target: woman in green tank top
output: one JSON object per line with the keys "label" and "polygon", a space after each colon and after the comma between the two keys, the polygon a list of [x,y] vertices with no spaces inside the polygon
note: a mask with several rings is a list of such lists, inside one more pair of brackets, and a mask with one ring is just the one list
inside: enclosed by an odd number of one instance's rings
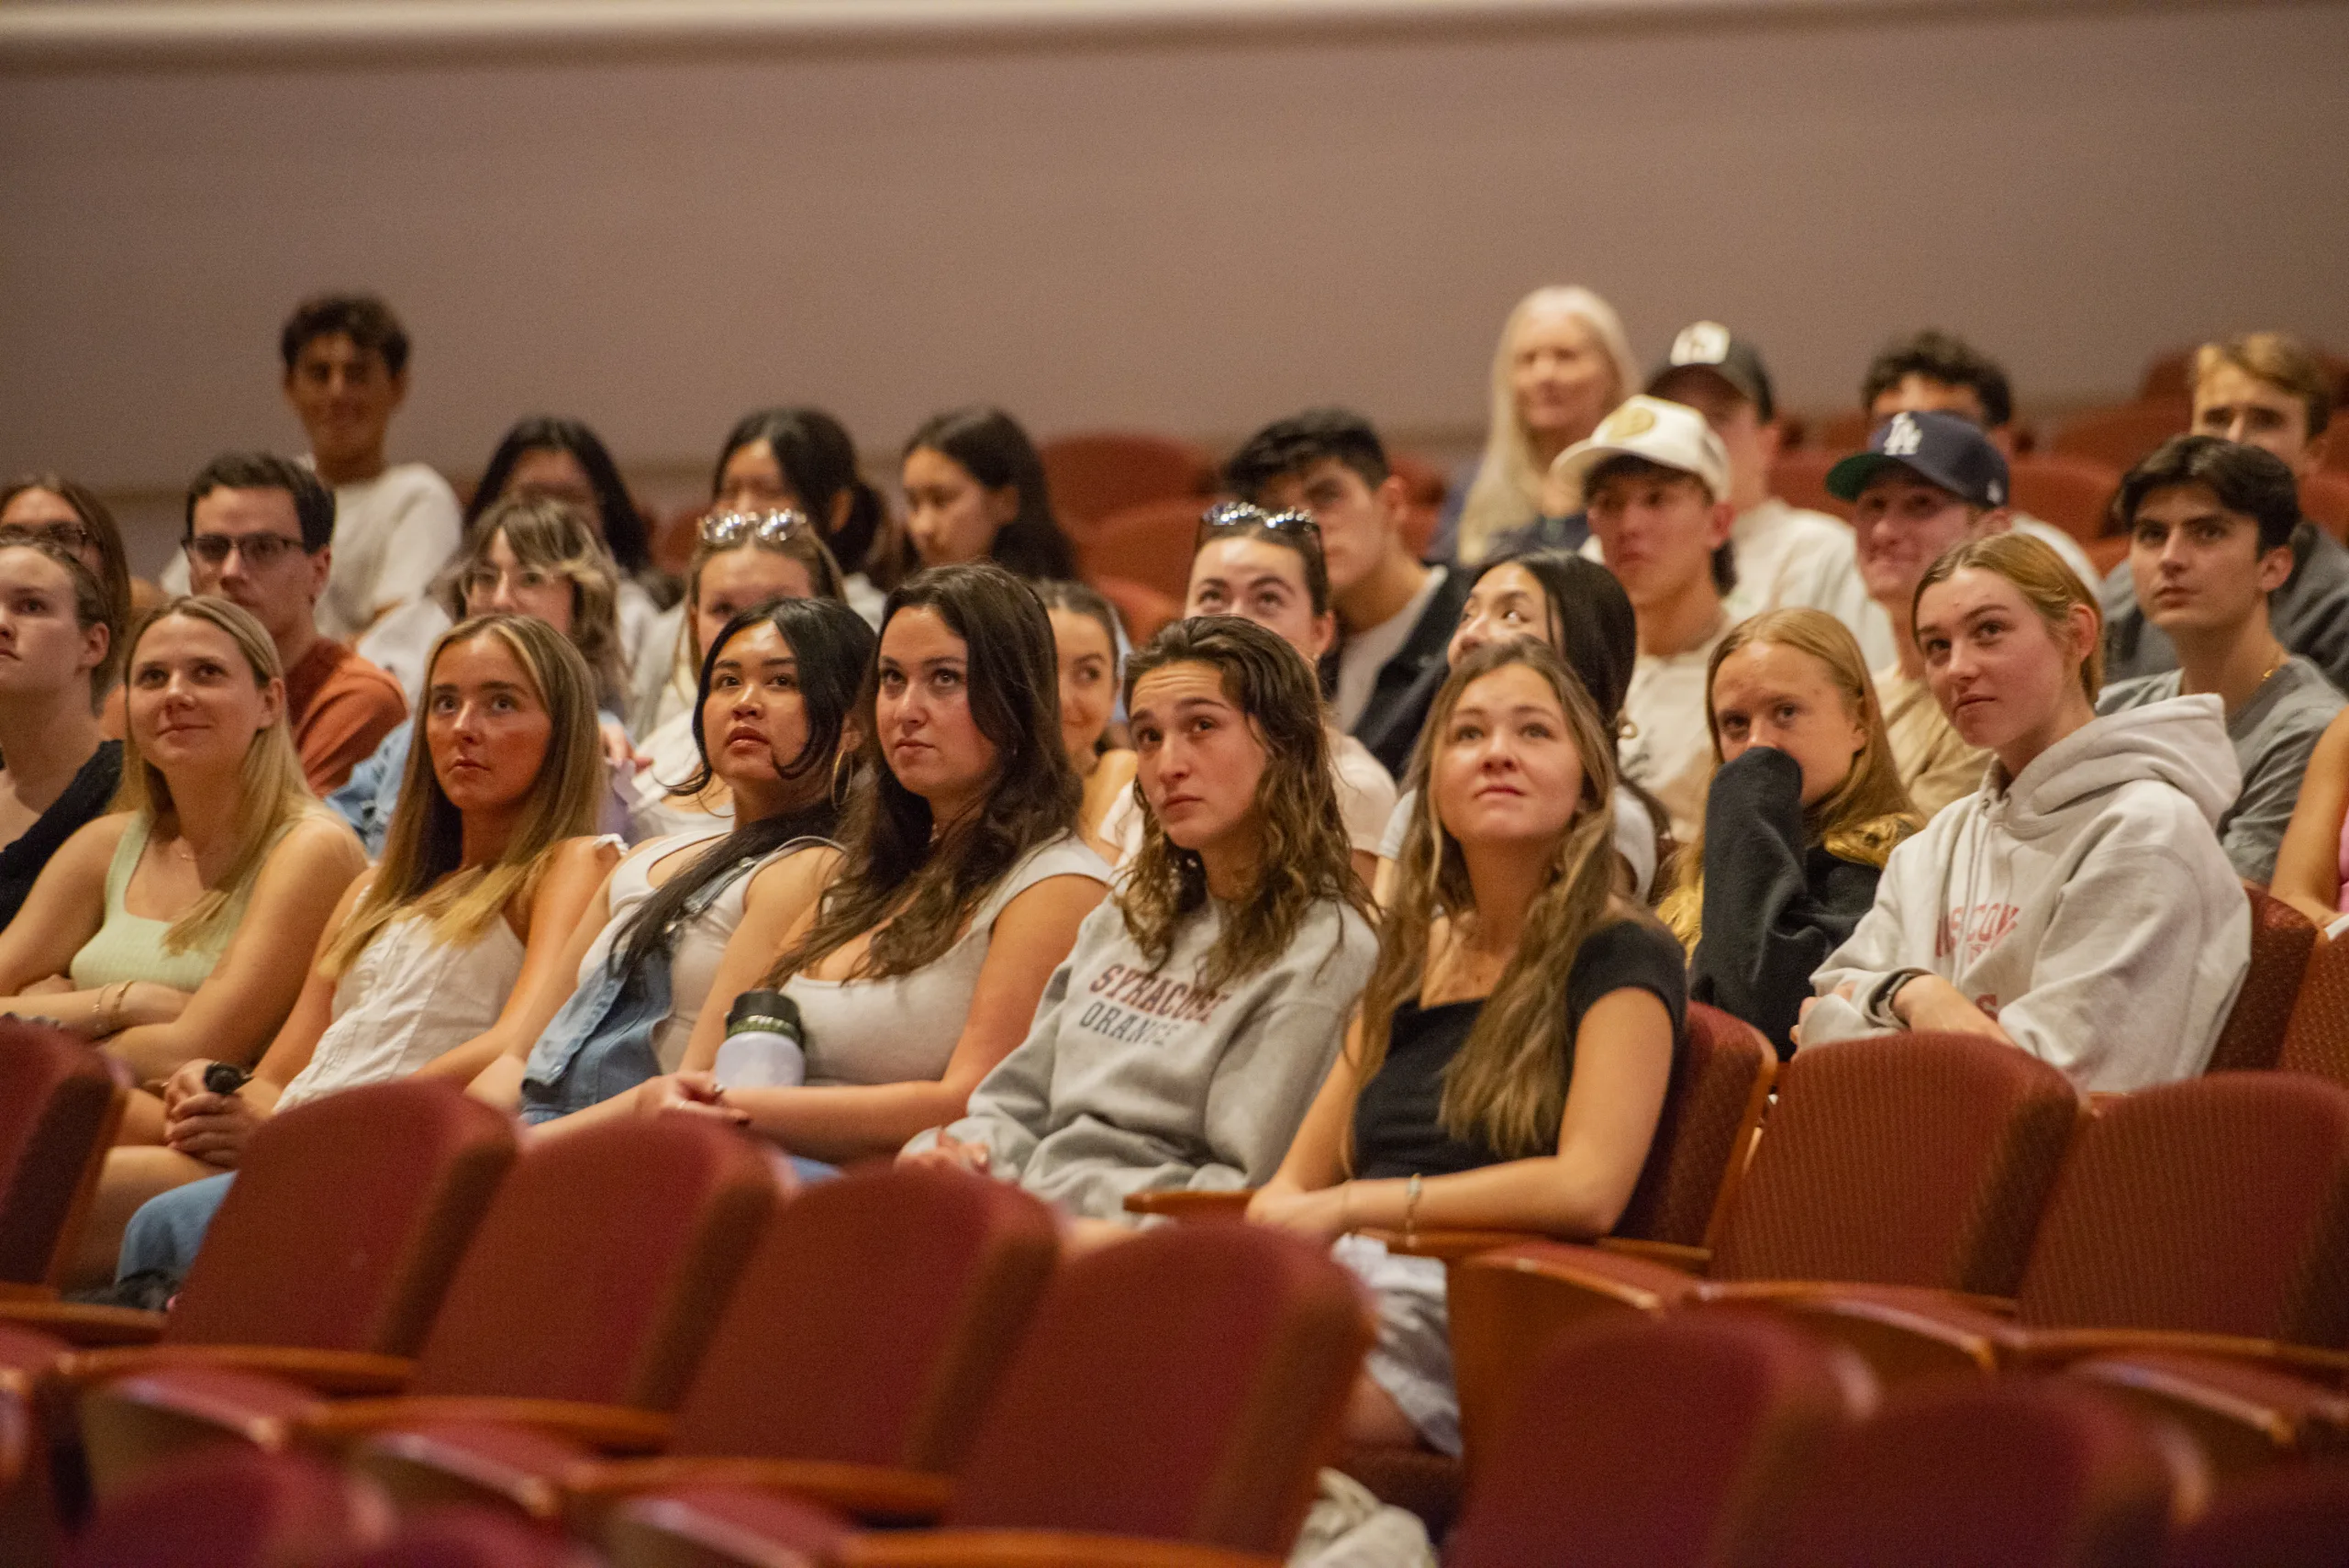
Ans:
{"label": "woman in green tank top", "polygon": [[[270,637],[250,615],[223,599],[178,598],[156,609],[132,634],[128,660],[124,778],[117,810],[79,829],[47,864],[0,946],[0,1008],[54,1018],[127,1063],[142,1084],[154,1084],[188,1059],[251,1062],[291,1009],[304,975],[284,955],[310,952],[344,889],[366,863],[354,835],[308,794],[289,736],[282,676]],[[134,1098],[120,1140],[154,1141],[161,1133],[161,1102],[144,1092]]]}

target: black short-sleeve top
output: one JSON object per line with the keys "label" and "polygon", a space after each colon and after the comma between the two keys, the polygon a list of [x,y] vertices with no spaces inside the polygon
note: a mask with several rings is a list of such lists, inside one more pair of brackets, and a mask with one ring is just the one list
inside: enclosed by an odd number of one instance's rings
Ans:
{"label": "black short-sleeve top", "polygon": [[[1480,1138],[1456,1139],[1442,1127],[1440,1112],[1446,1067],[1465,1042],[1484,1003],[1479,998],[1423,1008],[1408,1002],[1394,1015],[1386,1058],[1357,1096],[1353,1125],[1355,1175],[1370,1179],[1453,1173],[1506,1161]],[[1590,1007],[1610,992],[1631,987],[1650,991],[1662,1001],[1671,1018],[1675,1059],[1684,1040],[1687,1001],[1685,955],[1675,938],[1652,920],[1623,918],[1599,926],[1584,941],[1568,973],[1564,1001],[1571,1041]],[[1570,1078],[1573,1065],[1571,1047],[1562,1071]]]}

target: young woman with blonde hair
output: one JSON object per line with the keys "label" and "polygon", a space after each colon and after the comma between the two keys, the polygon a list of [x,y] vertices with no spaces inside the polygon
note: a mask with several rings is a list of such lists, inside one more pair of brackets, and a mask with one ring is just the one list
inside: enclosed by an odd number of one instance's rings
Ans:
{"label": "young woman with blonde hair", "polygon": [[527,999],[531,977],[558,962],[579,916],[618,855],[614,845],[590,835],[602,786],[590,671],[573,648],[543,621],[497,614],[463,622],[439,639],[428,657],[423,746],[415,749],[382,861],[347,890],[317,947],[299,999],[249,1082],[232,1094],[209,1089],[203,1060],[184,1063],[167,1084],[165,1148],[117,1150],[107,1163],[101,1208],[122,1213],[143,1196],[126,1235],[119,1272],[184,1272],[251,1133],[274,1112],[337,1091],[423,1073],[463,1083],[495,1053],[495,1026]]}
{"label": "young woman with blonde hair", "polygon": [[1252,1201],[1249,1218],[1339,1244],[1377,1298],[1380,1337],[1349,1419],[1355,1438],[1460,1450],[1441,1262],[1387,1253],[1356,1229],[1503,1228],[1587,1240],[1611,1229],[1632,1193],[1664,1106],[1687,1007],[1683,956],[1668,931],[1617,892],[1612,817],[1613,744],[1581,686],[1549,647],[1520,638],[1493,642],[1464,658],[1437,696],[1413,768],[1427,782],[1398,860],[1399,880],[1354,1029],[1278,1172]]}
{"label": "young woman with blonde hair", "polygon": [[1556,538],[1538,537],[1533,524],[1564,522],[1545,488],[1551,464],[1564,449],[1588,438],[1606,415],[1640,387],[1639,373],[1620,318],[1606,300],[1586,287],[1552,285],[1537,289],[1519,301],[1505,322],[1492,366],[1490,412],[1486,447],[1471,480],[1453,483],[1454,508],[1442,522],[1430,558],[1451,559],[1469,566],[1508,550],[1580,547],[1587,528],[1553,527]]}
{"label": "young woman with blonde hair", "polygon": [[[223,599],[179,598],[158,607],[128,639],[127,730],[118,809],[80,828],[53,856],[0,940],[0,988],[12,1010],[54,1018],[127,1063],[141,1084],[157,1084],[199,1055],[242,1064],[256,1059],[295,1002],[302,978],[282,962],[286,951],[310,951],[365,858],[355,838],[308,793],[287,729],[282,681],[272,639],[252,616]],[[162,1103],[144,1093],[134,1097],[120,1140],[150,1143],[161,1137]]]}
{"label": "young woman with blonde hair", "polygon": [[1175,621],[1130,660],[1127,691],[1146,815],[1141,847],[1114,896],[1086,917],[1024,1041],[977,1085],[965,1117],[909,1144],[907,1158],[949,1161],[1009,1178],[1079,1217],[1124,1223],[1123,1198],[1141,1189],[1244,1189],[1271,1176],[1336,1053],[1376,949],[1368,897],[1356,875],[1333,784],[1315,673],[1276,632],[1232,617]]}
{"label": "young woman with blonde hair", "polygon": [[1677,885],[1659,911],[1691,953],[1690,995],[1753,1023],[1786,1058],[1811,975],[1872,907],[1883,863],[1898,843],[1923,825],[1900,780],[1862,651],[1842,622],[1820,611],[1796,607],[1754,617],[1732,629],[1714,651],[1708,673],[1708,717],[1715,760],[1702,837],[1681,851]]}
{"label": "young woman with blonde hair", "polygon": [[[435,585],[439,603],[422,605],[439,617],[435,639],[466,617],[501,614],[541,620],[572,643],[590,673],[590,693],[597,713],[603,756],[615,761],[634,755],[617,714],[620,704],[619,637],[617,610],[619,573],[592,518],[583,509],[548,495],[524,495],[499,501],[479,518],[459,565]],[[406,778],[417,719],[413,717],[392,732],[327,802],[357,829],[371,853],[380,856]],[[625,823],[625,803],[615,795],[599,810],[599,818],[615,828]]]}
{"label": "young woman with blonde hair", "polygon": [[2084,1091],[2123,1092],[2201,1073],[2249,963],[2249,906],[2215,829],[2238,791],[2241,776],[2216,695],[2180,696],[2097,717],[2102,623],[2095,601],[2054,550],[2030,536],[2001,534],[1957,545],[1932,563],[1917,589],[1913,624],[1934,696],[1961,737],[1996,758],[1978,792],[1946,807],[1888,858],[1871,911],[1813,978],[1818,993],[1798,1032],[1802,1047],[1901,1029],[1973,1032],[2014,1045],[2065,1070]]}

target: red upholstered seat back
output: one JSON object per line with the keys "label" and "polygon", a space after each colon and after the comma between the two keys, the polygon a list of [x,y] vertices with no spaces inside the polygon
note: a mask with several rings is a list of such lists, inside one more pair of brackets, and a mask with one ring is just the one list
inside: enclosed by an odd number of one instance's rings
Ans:
{"label": "red upholstered seat back", "polygon": [[886,1167],[815,1185],[780,1210],[745,1267],[680,1407],[669,1451],[812,1459],[949,1471],[960,1464],[979,1417],[1050,1277],[1057,1251],[1057,1224],[1047,1207],[1008,1184],[955,1172]]}
{"label": "red upholstered seat back", "polygon": [[1929,1286],[1994,1295],[2011,1294],[2027,1255],[2032,1231],[2078,1117],[2078,1098],[2061,1072],[2009,1046],[1966,1035],[1905,1034],[1845,1041],[1799,1051],[1779,1074],[1779,1097],[1722,1227],[1710,1272],[1718,1279],[1788,1278]]}
{"label": "red upholstered seat back", "polygon": [[2046,1210],[2017,1299],[2018,1318],[2030,1326],[2138,1328],[2242,1335],[2332,1346],[2349,1337],[2349,1090],[2295,1073],[2227,1073],[2156,1087],[2109,1102],[2080,1136]]}
{"label": "red upholstered seat back", "polygon": [[1087,581],[1114,579],[1144,586],[1181,603],[1186,596],[1189,573],[1201,516],[1208,503],[1198,496],[1145,502],[1122,508],[1101,519],[1076,545],[1081,571]]}
{"label": "red upholstered seat back", "polygon": [[2057,527],[2080,541],[2094,539],[2106,532],[2106,511],[2121,478],[2121,471],[2105,462],[2075,455],[2053,455],[2015,458],[2010,463],[2011,501],[2019,510]]}
{"label": "red upholstered seat back", "polygon": [[1920,1384],[1898,1391],[1876,1418],[1845,1434],[1813,1476],[1776,1548],[1753,1552],[1748,1561],[1816,1568],[2137,1568],[2154,1560],[2165,1528],[2173,1473],[2148,1433],[2095,1394],[2056,1381],[1968,1380],[1949,1384]]}
{"label": "red upholstered seat back", "polygon": [[1117,511],[1151,502],[1208,495],[1216,482],[1212,462],[1203,450],[1167,437],[1143,433],[1094,432],[1058,437],[1041,444],[1039,450],[1055,515],[1072,539],[1081,542],[1093,528]]}
{"label": "red upholstered seat back", "polygon": [[2317,940],[2316,928],[2300,911],[2258,889],[2247,889],[2251,908],[2252,948],[2249,969],[2229,1013],[2207,1069],[2211,1072],[2272,1068],[2278,1063],[2299,991]]}
{"label": "red upholstered seat back", "polygon": [[1743,1157],[1778,1063],[1773,1049],[1757,1029],[1709,1006],[1692,1002],[1687,1012],[1687,1038],[1641,1179],[1614,1229],[1620,1236],[1692,1246],[1705,1244],[1728,1172]]}
{"label": "red upholstered seat back", "polygon": [[413,1393],[522,1396],[668,1408],[678,1400],[729,1290],[774,1211],[778,1191],[765,1153],[740,1134],[696,1119],[666,1118],[606,1123],[537,1142],[527,1148],[478,1229],[421,1352]]}
{"label": "red upholstered seat back", "polygon": [[1857,1360],[1777,1321],[1729,1310],[1600,1323],[1563,1334],[1533,1372],[1488,1462],[1481,1464],[1467,1513],[1448,1544],[1446,1568],[1517,1568],[1568,1561],[1583,1568],[1692,1568],[1721,1562],[1730,1544],[1774,1532],[1787,1495],[1813,1470],[1835,1434],[1861,1416],[1872,1385]]}
{"label": "red upholstered seat back", "polygon": [[342,1091],[274,1115],[252,1136],[228,1194],[211,1225],[164,1330],[167,1340],[195,1343],[251,1343],[413,1355],[421,1342],[469,1240],[514,1160],[515,1145],[509,1119],[445,1083],[411,1080]]}
{"label": "red upholstered seat back", "polygon": [[2349,1087],[2349,940],[2321,939],[2310,955],[2277,1064],[2282,1070],[2312,1074]]}
{"label": "red upholstered seat back", "polygon": [[226,1445],[205,1448],[159,1465],[105,1503],[74,1548],[71,1562],[79,1568],[266,1568],[273,1564],[316,1564],[388,1537],[394,1525],[389,1505],[367,1484],[313,1457]]}
{"label": "red upholstered seat back", "polygon": [[1370,1338],[1365,1303],[1351,1274],[1321,1250],[1259,1227],[1172,1225],[1066,1262],[1052,1284],[973,1444],[946,1520],[949,1525],[1089,1530],[1278,1554],[1286,1552],[1310,1497],[1318,1467],[1331,1456],[1344,1404]]}
{"label": "red upholstered seat back", "polygon": [[2298,1464],[2230,1484],[2201,1517],[2173,1538],[2161,1562],[2164,1568],[2338,1568],[2349,1552],[2349,1463],[2336,1459],[2327,1462]]}
{"label": "red upholstered seat back", "polygon": [[14,1018],[0,1018],[0,1284],[55,1284],[120,1117],[125,1095],[103,1057],[62,1030]]}
{"label": "red upholstered seat back", "polygon": [[2192,411],[2188,399],[2153,400],[2084,411],[2061,422],[2054,429],[2049,446],[2053,453],[2087,459],[2126,472],[2172,437],[2188,432]]}

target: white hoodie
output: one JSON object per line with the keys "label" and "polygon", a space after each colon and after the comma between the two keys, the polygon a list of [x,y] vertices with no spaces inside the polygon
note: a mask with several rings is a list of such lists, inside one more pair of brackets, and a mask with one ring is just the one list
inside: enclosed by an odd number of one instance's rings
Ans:
{"label": "white hoodie", "polygon": [[2237,795],[2241,778],[2216,695],[2173,698],[2097,719],[2050,747],[2004,789],[1993,762],[1978,792],[1950,806],[1890,856],[1871,912],[1813,978],[1820,997],[1799,1032],[1804,1046],[1900,1029],[1887,1004],[1898,984],[1920,972],[1941,975],[1984,1007],[2021,1048],[2064,1070],[2082,1091],[2123,1092],[2200,1073],[2250,962],[2250,915],[2243,886],[2220,846],[2214,825]]}

